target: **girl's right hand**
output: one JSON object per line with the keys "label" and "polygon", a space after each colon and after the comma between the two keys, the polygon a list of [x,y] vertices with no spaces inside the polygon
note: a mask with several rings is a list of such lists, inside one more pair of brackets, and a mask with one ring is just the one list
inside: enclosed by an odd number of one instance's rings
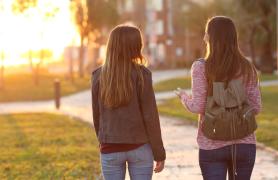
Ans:
{"label": "girl's right hand", "polygon": [[174,92],[180,99],[182,95],[187,95],[187,94],[184,89],[183,91],[181,88],[176,88],[178,89],[174,90]]}
{"label": "girl's right hand", "polygon": [[155,166],[154,171],[155,173],[159,173],[160,172],[164,169],[165,161],[157,161]]}

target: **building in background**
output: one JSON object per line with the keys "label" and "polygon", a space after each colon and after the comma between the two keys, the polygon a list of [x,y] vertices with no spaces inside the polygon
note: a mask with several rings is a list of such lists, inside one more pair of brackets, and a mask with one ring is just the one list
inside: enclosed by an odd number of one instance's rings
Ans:
{"label": "building in background", "polygon": [[173,16],[174,8],[172,0],[118,0],[118,10],[121,17],[121,23],[132,23],[137,26],[141,29],[144,35],[145,47],[145,53],[148,57],[151,66],[173,66],[189,64],[195,58],[201,56],[201,52],[197,47],[196,38],[193,38],[194,35],[183,28],[175,27]]}

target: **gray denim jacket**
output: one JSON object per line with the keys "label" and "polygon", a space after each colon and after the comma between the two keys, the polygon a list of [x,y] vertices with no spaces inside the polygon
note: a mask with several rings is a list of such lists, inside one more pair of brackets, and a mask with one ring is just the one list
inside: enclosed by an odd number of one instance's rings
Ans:
{"label": "gray denim jacket", "polygon": [[144,90],[142,91],[138,80],[139,78],[135,71],[132,72],[132,77],[134,88],[133,96],[129,104],[113,109],[106,108],[100,100],[99,79],[101,67],[94,71],[92,75],[92,86],[91,90],[92,94],[92,102],[94,126],[100,143],[125,143],[130,144],[149,143],[152,149],[155,161],[161,161],[166,159],[166,155],[162,140],[160,125],[156,102],[152,84],[152,74],[148,69],[142,66],[144,81]]}

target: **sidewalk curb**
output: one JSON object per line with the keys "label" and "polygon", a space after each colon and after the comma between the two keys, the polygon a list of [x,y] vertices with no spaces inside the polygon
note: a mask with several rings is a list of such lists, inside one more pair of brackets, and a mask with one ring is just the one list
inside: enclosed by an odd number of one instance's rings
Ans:
{"label": "sidewalk curb", "polygon": [[278,161],[278,151],[270,147],[269,147],[262,143],[257,141],[256,143],[256,147],[261,150],[263,150],[274,155],[276,161]]}

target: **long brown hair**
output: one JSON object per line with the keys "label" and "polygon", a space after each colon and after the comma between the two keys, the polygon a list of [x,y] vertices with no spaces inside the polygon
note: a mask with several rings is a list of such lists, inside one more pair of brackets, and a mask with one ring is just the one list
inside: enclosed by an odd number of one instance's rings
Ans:
{"label": "long brown hair", "polygon": [[140,65],[146,63],[142,54],[142,50],[143,46],[141,32],[137,27],[124,25],[117,26],[111,31],[107,45],[106,55],[106,59],[101,71],[100,79],[100,83],[101,99],[105,106],[109,108],[115,108],[129,103],[133,94],[133,84],[131,76],[132,68],[134,68],[138,74],[142,89],[144,84],[142,71]]}
{"label": "long brown hair", "polygon": [[207,42],[207,46],[206,61],[207,61],[205,70],[208,81],[208,94],[212,96],[212,84],[214,81],[219,82],[224,82],[227,84],[233,79],[242,76],[245,82],[251,81],[251,78],[257,77],[256,69],[247,59],[241,52],[238,45],[238,38],[235,25],[231,19],[227,17],[223,16],[216,16],[208,20],[206,27]]}

